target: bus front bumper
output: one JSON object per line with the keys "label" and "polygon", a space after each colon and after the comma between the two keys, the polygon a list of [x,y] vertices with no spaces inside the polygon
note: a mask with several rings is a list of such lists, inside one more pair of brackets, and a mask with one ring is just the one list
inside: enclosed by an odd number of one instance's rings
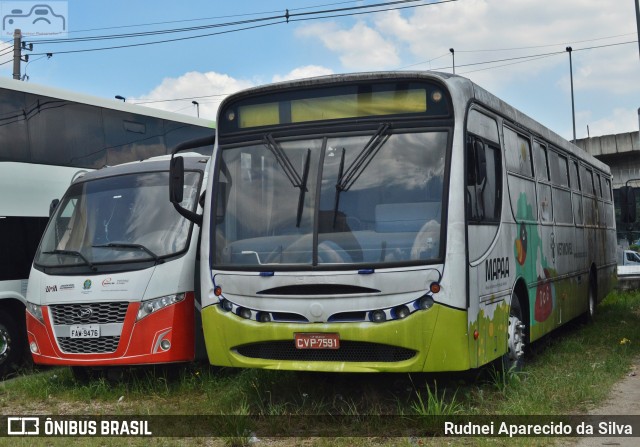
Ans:
{"label": "bus front bumper", "polygon": [[[210,364],[222,366],[307,371],[342,372],[405,372],[466,370],[470,368],[468,346],[467,312],[436,304],[431,309],[413,313],[404,319],[378,323],[368,322],[346,323],[310,323],[260,322],[244,319],[230,312],[223,312],[217,304],[203,309],[203,327]],[[298,349],[295,342],[296,334],[337,334],[339,341],[339,349]]]}
{"label": "bus front bumper", "polygon": [[50,313],[47,306],[42,307],[44,323],[26,311],[28,341],[34,363],[46,365],[73,366],[117,366],[184,362],[194,360],[194,299],[192,293],[188,293],[185,300],[157,311],[136,322],[136,318],[140,304],[136,302],[129,304],[117,346],[111,353],[101,349],[101,341],[87,339],[92,347],[89,352],[64,352],[50,323]]}

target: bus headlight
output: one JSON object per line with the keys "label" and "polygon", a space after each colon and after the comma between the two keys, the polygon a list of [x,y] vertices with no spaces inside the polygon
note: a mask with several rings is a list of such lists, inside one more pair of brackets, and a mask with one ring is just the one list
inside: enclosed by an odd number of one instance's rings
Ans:
{"label": "bus headlight", "polygon": [[380,323],[385,321],[386,319],[386,315],[384,311],[382,310],[376,310],[370,313],[370,320],[375,323]]}
{"label": "bus headlight", "polygon": [[252,315],[252,313],[250,309],[239,307],[236,311],[237,315],[245,319],[251,319]]}
{"label": "bus headlight", "polygon": [[393,309],[393,314],[394,318],[398,319],[402,319],[405,318],[410,315],[411,311],[410,310],[406,305],[402,305],[397,307]]}
{"label": "bus headlight", "polygon": [[434,302],[433,298],[429,295],[425,295],[419,299],[415,302],[415,307],[420,310],[427,310],[431,308],[433,306]]}
{"label": "bus headlight", "polygon": [[220,305],[221,309],[227,312],[232,311],[233,309],[233,304],[229,301],[225,299],[223,299],[220,301]]}
{"label": "bus headlight", "polygon": [[138,321],[154,312],[155,312],[166,307],[182,301],[185,299],[185,293],[180,293],[178,294],[174,294],[152,299],[141,302],[141,304],[137,316],[136,321]]}
{"label": "bus headlight", "polygon": [[27,302],[27,311],[33,316],[41,322],[44,323],[44,321],[42,311],[42,306],[29,302]]}

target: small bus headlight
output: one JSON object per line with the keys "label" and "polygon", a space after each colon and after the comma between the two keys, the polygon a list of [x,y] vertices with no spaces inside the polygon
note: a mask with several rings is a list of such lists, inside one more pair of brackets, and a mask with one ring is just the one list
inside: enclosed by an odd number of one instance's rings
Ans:
{"label": "small bus headlight", "polygon": [[27,302],[27,311],[33,316],[41,322],[44,323],[42,311],[42,306],[29,302]]}
{"label": "small bus headlight", "polygon": [[137,316],[136,321],[138,321],[154,312],[155,312],[166,307],[184,300],[185,298],[185,293],[179,293],[156,298],[148,300],[141,302],[141,304]]}

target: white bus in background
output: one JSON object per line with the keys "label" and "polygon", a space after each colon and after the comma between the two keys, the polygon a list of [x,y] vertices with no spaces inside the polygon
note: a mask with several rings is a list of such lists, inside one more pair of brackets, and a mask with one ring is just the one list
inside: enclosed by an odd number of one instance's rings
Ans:
{"label": "white bus in background", "polygon": [[[88,378],[95,369],[113,371],[113,366],[160,364],[193,361],[196,354],[196,339],[204,349],[199,312],[199,294],[195,285],[199,227],[179,214],[167,199],[167,186],[169,182],[169,155],[94,171],[79,178],[72,184],[53,214],[35,256],[27,293],[27,330],[30,349],[36,364],[71,366],[76,378]],[[183,204],[194,214],[206,181],[207,156],[194,153],[184,156]]]}
{"label": "white bus in background", "polygon": [[12,373],[30,355],[27,347],[24,318],[27,281],[34,254],[48,220],[50,202],[54,199],[60,198],[73,179],[85,172],[108,165],[114,165],[170,153],[171,148],[182,142],[215,134],[213,122],[133,105],[114,100],[107,100],[8,79],[0,79],[0,205],[0,377]]}

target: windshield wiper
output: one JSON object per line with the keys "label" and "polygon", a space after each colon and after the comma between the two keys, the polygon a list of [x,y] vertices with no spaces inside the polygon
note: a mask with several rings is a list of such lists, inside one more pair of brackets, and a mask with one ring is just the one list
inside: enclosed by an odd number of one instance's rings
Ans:
{"label": "windshield wiper", "polygon": [[67,250],[55,249],[55,250],[43,252],[43,254],[50,254],[65,255],[74,256],[79,258],[84,261],[84,262],[92,271],[96,271],[97,269],[81,252],[73,250]]}
{"label": "windshield wiper", "polygon": [[296,223],[296,227],[300,227],[301,220],[304,204],[305,193],[307,192],[307,188],[308,178],[310,163],[310,157],[311,149],[307,149],[307,154],[305,158],[303,175],[301,180],[299,197],[298,204]]}
{"label": "windshield wiper", "polygon": [[338,178],[335,186],[336,190],[333,214],[333,228],[335,228],[339,205],[341,191],[348,191],[353,185],[364,171],[390,136],[391,125],[387,123],[382,123],[378,128],[376,132],[367,143],[345,171],[344,172],[345,149],[343,148],[339,167]]}
{"label": "windshield wiper", "polygon": [[263,143],[273,154],[276,160],[291,183],[295,187],[301,187],[302,183],[302,180],[300,176],[284,151],[277,141],[275,140],[271,134],[266,134],[263,139]]}
{"label": "windshield wiper", "polygon": [[367,143],[342,175],[339,175],[336,187],[339,191],[346,191],[350,189],[364,171],[369,164],[389,137],[391,125],[387,123],[382,123],[376,132]]}
{"label": "windshield wiper", "polygon": [[335,198],[334,202],[333,219],[332,229],[333,227],[335,229],[338,210],[339,209],[340,193],[341,193],[340,180],[343,176],[345,156],[345,147],[342,150],[338,174],[338,181],[335,186],[336,190]]}
{"label": "windshield wiper", "polygon": [[96,245],[92,245],[92,248],[128,248],[140,250],[145,252],[154,259],[156,263],[163,263],[164,261],[157,256],[157,255],[142,244],[126,243],[106,243],[108,244]]}
{"label": "windshield wiper", "polygon": [[307,150],[304,165],[303,174],[301,178],[291,161],[277,141],[273,137],[271,134],[266,134],[263,139],[263,143],[268,150],[272,152],[278,163],[281,167],[286,176],[293,186],[300,189],[296,220],[296,227],[300,226],[304,203],[305,194],[307,191],[307,186],[310,162],[310,149]]}

